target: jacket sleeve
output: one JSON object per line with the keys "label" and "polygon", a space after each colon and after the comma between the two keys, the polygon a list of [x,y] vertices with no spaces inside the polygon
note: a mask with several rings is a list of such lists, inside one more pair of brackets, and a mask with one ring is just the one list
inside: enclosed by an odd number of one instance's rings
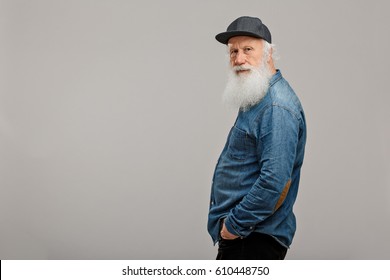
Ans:
{"label": "jacket sleeve", "polygon": [[291,182],[291,176],[295,161],[299,135],[299,120],[296,115],[284,107],[276,105],[272,105],[265,110],[258,125],[257,157],[260,168],[260,174],[250,190],[236,206],[231,211],[224,221],[228,231],[241,237],[247,236],[254,230],[255,226],[273,214],[282,204],[288,193]]}

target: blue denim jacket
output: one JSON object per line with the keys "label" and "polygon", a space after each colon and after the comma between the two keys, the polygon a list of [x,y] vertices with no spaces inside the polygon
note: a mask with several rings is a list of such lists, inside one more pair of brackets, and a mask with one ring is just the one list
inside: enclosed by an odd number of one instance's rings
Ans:
{"label": "blue denim jacket", "polygon": [[296,228],[296,220],[293,211],[293,205],[297,196],[301,167],[303,163],[306,138],[306,126],[304,113],[299,100],[291,87],[278,70],[271,79],[269,88],[265,96],[259,103],[245,111],[239,111],[236,121],[228,136],[226,144],[218,160],[213,177],[208,223],[208,230],[215,244],[220,240],[220,233],[221,223],[224,219],[228,231],[243,238],[254,232],[258,232],[271,235],[284,246],[288,248],[291,244]]}

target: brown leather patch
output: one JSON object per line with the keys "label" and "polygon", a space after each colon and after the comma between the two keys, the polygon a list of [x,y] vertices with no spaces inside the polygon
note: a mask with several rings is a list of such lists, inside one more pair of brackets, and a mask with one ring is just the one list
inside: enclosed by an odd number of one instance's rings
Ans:
{"label": "brown leather patch", "polygon": [[286,184],[283,189],[281,193],[280,197],[275,207],[274,211],[277,211],[280,207],[284,201],[288,193],[291,183],[291,178]]}

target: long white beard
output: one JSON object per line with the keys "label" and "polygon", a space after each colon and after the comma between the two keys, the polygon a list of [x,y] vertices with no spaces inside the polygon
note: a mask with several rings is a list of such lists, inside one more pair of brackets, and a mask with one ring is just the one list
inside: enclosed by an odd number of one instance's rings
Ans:
{"label": "long white beard", "polygon": [[[272,73],[265,61],[258,67],[256,67],[249,65],[244,65],[232,67],[229,72],[227,84],[223,96],[224,103],[236,109],[240,109],[244,111],[248,110],[251,107],[259,102],[266,94],[269,86],[269,82],[273,74]],[[237,74],[237,70],[251,70],[248,72]]]}

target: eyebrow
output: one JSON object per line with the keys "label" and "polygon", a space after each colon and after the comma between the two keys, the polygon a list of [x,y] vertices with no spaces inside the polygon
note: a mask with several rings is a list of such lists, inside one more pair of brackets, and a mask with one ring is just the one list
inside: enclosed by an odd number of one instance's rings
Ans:
{"label": "eyebrow", "polygon": [[229,53],[236,50],[241,49],[245,50],[246,48],[255,49],[255,48],[254,46],[246,45],[241,48],[235,47],[228,47],[228,51]]}

